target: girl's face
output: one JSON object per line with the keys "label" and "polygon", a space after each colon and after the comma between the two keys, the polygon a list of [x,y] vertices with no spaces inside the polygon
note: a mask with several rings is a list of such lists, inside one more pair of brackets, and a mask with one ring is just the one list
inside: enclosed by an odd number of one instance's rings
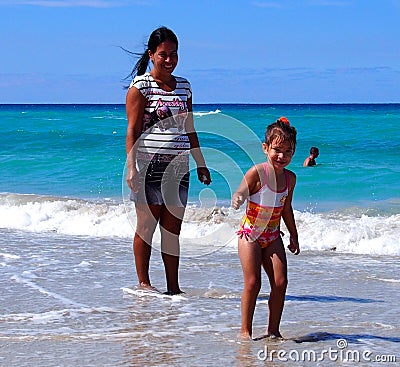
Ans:
{"label": "girl's face", "polygon": [[267,156],[270,163],[276,171],[282,170],[290,163],[293,156],[294,152],[293,148],[290,142],[286,141],[282,142],[275,138],[269,146],[265,143],[263,143],[263,151]]}
{"label": "girl's face", "polygon": [[159,45],[154,53],[149,50],[149,55],[151,60],[153,64],[153,67],[157,74],[158,75],[172,74],[172,73],[177,65],[178,61],[177,45],[173,42],[169,40],[166,40]]}

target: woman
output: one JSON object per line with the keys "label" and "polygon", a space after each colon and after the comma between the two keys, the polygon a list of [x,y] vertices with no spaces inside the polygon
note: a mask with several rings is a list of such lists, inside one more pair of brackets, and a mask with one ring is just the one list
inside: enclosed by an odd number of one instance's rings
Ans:
{"label": "woman", "polygon": [[[152,32],[149,38],[147,48],[133,69],[132,74],[134,78],[129,87],[126,98],[126,111],[128,123],[126,138],[127,166],[127,183],[131,191],[131,198],[135,203],[137,218],[137,225],[133,245],[136,269],[140,288],[153,289],[149,276],[149,266],[152,238],[158,222],[160,225],[162,258],[164,263],[167,283],[167,294],[181,294],[178,278],[179,256],[179,237],[188,194],[189,178],[189,151],[197,164],[197,174],[200,181],[207,185],[211,183],[210,171],[206,168],[204,157],[201,152],[192,114],[192,96],[190,84],[186,79],[172,74],[178,62],[178,41],[176,36],[169,28],[161,27]],[[151,72],[146,72],[150,60],[152,64]],[[182,130],[182,117],[184,121]]]}

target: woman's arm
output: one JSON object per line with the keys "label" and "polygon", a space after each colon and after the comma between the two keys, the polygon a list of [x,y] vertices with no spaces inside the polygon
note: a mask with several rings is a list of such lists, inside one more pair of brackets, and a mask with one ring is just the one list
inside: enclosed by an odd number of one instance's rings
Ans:
{"label": "woman's arm", "polygon": [[127,173],[126,180],[129,188],[136,192],[138,188],[137,172],[135,163],[136,159],[137,141],[141,135],[145,105],[145,98],[136,87],[131,87],[128,91],[126,97],[126,108],[127,122],[126,143],[127,165]]}
{"label": "woman's arm", "polygon": [[206,166],[205,160],[200,148],[200,144],[198,139],[197,132],[195,131],[193,115],[192,110],[192,98],[190,97],[187,102],[188,112],[189,112],[186,120],[185,127],[186,132],[190,143],[190,151],[194,160],[195,160],[197,168],[197,172],[199,181],[204,183],[204,184],[208,185],[212,182],[209,170]]}

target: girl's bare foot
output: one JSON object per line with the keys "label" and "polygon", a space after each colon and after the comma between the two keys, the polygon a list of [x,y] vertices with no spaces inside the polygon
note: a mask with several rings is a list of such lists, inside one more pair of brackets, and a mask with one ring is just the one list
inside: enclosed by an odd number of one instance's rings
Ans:
{"label": "girl's bare foot", "polygon": [[273,339],[283,339],[283,338],[280,332],[276,332],[272,333],[273,332],[268,332],[267,335],[268,338]]}
{"label": "girl's bare foot", "polygon": [[237,340],[240,341],[252,341],[252,339],[251,335],[247,332],[240,332],[237,336]]}

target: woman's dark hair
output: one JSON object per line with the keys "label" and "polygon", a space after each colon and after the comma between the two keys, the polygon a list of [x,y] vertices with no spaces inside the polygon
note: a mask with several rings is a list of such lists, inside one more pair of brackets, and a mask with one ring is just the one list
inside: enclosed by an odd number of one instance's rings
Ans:
{"label": "woman's dark hair", "polygon": [[[131,72],[129,76],[133,78],[137,75],[143,75],[147,70],[150,59],[148,51],[154,53],[159,45],[164,42],[168,40],[176,44],[178,50],[178,41],[177,37],[172,30],[168,29],[167,27],[163,26],[153,31],[150,36],[145,51],[141,54],[134,53],[135,56],[139,56],[140,57]],[[133,54],[133,53],[128,51],[129,53]]]}

